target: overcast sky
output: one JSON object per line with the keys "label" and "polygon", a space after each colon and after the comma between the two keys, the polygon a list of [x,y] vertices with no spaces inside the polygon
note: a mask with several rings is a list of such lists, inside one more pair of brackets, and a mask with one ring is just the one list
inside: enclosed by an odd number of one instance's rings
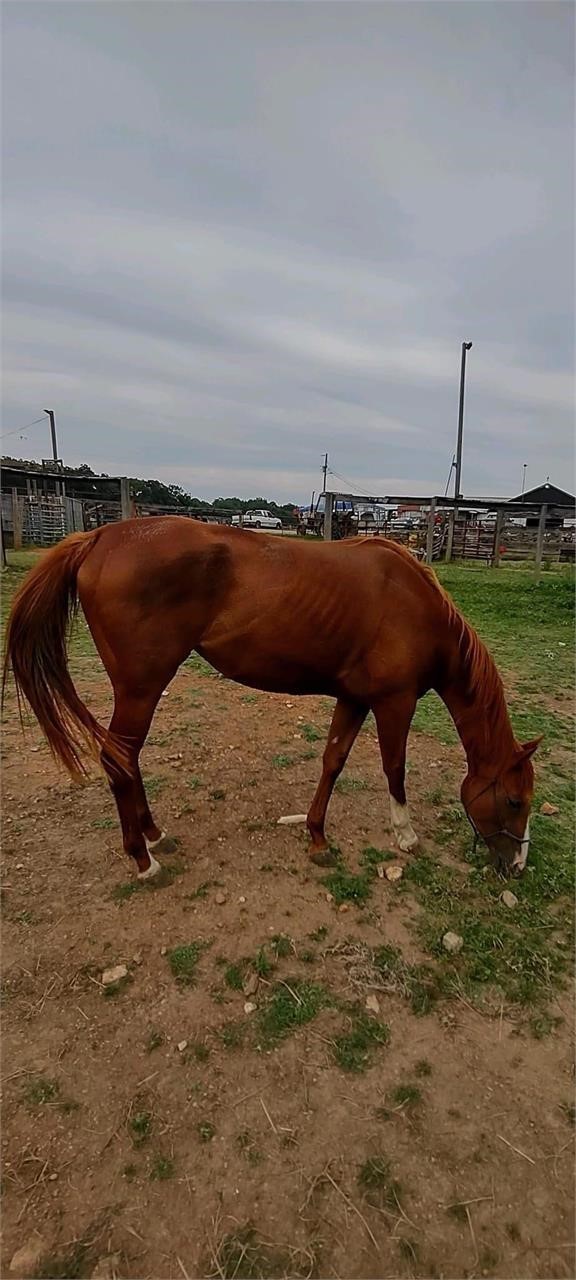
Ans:
{"label": "overcast sky", "polygon": [[547,478],[568,488],[573,484],[574,236],[574,9],[569,3],[410,3],[138,3],[4,0],[3,80],[4,364],[3,453],[36,458],[50,454],[48,430],[38,425],[20,435],[5,435],[54,407],[64,461],[114,473],[158,477],[202,496],[234,495],[306,500],[318,483],[324,449],[335,471],[367,492],[443,493],[455,444],[461,341],[474,340],[468,363],[464,493],[515,495],[526,463],[529,488]]}

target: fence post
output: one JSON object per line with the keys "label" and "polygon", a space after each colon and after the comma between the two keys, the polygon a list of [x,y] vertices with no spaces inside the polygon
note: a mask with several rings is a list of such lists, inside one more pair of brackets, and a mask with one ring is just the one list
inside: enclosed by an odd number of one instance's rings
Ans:
{"label": "fence post", "polygon": [[22,515],[19,496],[16,488],[12,488],[12,505],[13,527],[13,544],[14,550],[18,550],[22,548]]}
{"label": "fence post", "polygon": [[500,559],[500,547],[504,518],[504,512],[501,507],[497,512],[494,537],[494,541],[492,561],[492,567],[495,568],[499,567]]}
{"label": "fence post", "polygon": [[535,562],[535,576],[537,583],[540,578],[543,555],[544,539],[546,525],[547,511],[547,506],[545,503],[541,508],[538,527],[537,536]]}
{"label": "fence post", "polygon": [[0,507],[0,544],[1,568],[7,567],[7,563],[4,536],[2,512]]}
{"label": "fence post", "polygon": [[132,506],[131,502],[129,481],[127,477],[122,477],[120,480],[120,488],[121,516],[122,520],[127,520],[131,518],[132,514]]}
{"label": "fence post", "polygon": [[428,520],[427,538],[426,545],[426,564],[432,564],[433,558],[433,544],[435,523],[436,507],[436,499],[432,498],[430,506]]}
{"label": "fence post", "polygon": [[334,502],[334,495],[331,493],[325,493],[325,505],[323,531],[323,536],[324,540],[332,540],[332,526]]}
{"label": "fence post", "polygon": [[452,560],[455,522],[455,513],[454,509],[450,509],[448,516],[448,520],[447,537],[445,555],[445,562],[449,562]]}

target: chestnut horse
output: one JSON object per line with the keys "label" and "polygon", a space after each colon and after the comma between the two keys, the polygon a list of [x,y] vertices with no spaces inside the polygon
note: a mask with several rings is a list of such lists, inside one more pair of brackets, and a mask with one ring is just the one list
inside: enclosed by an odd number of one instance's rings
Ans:
{"label": "chestnut horse", "polygon": [[[499,674],[485,647],[441,587],[434,574],[396,543],[381,538],[317,544],[168,517],[132,520],[71,536],[45,554],[27,577],[14,602],[8,624],[5,673],[11,665],[19,695],[24,693],[54,753],[73,776],[83,772],[82,747],[97,748],[116,801],[126,853],[135,860],[140,877],[150,877],[160,868],[154,854],[174,846],[151,815],[139,768],[139,756],[160,696],[190,652],[194,649],[227,678],[255,688],[288,694],[321,694],[336,698],[320,780],[307,817],[311,859],[322,866],[331,859],[323,825],[331,793],[369,709],[375,717],[384,771],[389,783],[392,825],[399,848],[409,852],[417,843],[405,798],[406,739],[418,698],[433,688],[446,703],[464,747],[469,768],[460,793],[468,817],[503,874],[522,871],[528,852],[535,740],[521,745],[513,737]],[[80,699],[67,672],[66,629],[79,601],[114,690],[114,711],[108,731],[99,725]]]}

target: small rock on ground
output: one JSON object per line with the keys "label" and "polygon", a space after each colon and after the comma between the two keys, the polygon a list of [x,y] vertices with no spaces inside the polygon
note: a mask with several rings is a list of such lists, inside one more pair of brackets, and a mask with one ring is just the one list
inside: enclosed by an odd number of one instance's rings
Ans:
{"label": "small rock on ground", "polygon": [[42,1237],[34,1235],[13,1255],[9,1269],[11,1273],[15,1273],[20,1277],[33,1276],[43,1255],[46,1251],[46,1245]]}
{"label": "small rock on ground", "polygon": [[463,938],[452,931],[448,931],[442,938],[442,944],[444,949],[451,954],[458,954],[461,950],[463,946]]}
{"label": "small rock on ground", "polygon": [[177,1046],[179,1053],[183,1053],[187,1047],[188,1043],[188,1041],[184,1039],[184,1040],[180,1041]]}
{"label": "small rock on ground", "polygon": [[541,806],[539,811],[541,815],[547,816],[551,816],[555,815],[559,813],[559,807],[555,805],[548,802],[544,802]]}
{"label": "small rock on ground", "polygon": [[306,814],[293,814],[280,817],[277,822],[277,825],[293,825],[305,823],[307,816]]}
{"label": "small rock on ground", "polygon": [[504,890],[500,896],[502,903],[509,908],[514,908],[518,903],[518,898],[513,892],[509,890]]}
{"label": "small rock on ground", "polygon": [[244,1005],[244,1011],[246,1014],[250,1014],[254,1012],[257,1008],[256,1004],[248,1000]]}
{"label": "small rock on ground", "polygon": [[103,972],[101,980],[103,986],[107,986],[120,981],[127,976],[128,972],[126,965],[121,964]]}
{"label": "small rock on ground", "polygon": [[380,1013],[380,1005],[378,999],[375,994],[371,994],[366,997],[365,1006],[367,1010],[376,1014]]}
{"label": "small rock on ground", "polygon": [[390,863],[385,868],[384,872],[386,879],[390,882],[397,882],[402,878],[404,869],[402,865],[398,863]]}
{"label": "small rock on ground", "polygon": [[243,992],[245,996],[249,997],[255,994],[258,989],[259,981],[257,973],[250,973],[243,984]]}
{"label": "small rock on ground", "polygon": [[226,894],[220,891],[215,894],[215,900],[216,904],[220,905],[224,905],[226,902]]}

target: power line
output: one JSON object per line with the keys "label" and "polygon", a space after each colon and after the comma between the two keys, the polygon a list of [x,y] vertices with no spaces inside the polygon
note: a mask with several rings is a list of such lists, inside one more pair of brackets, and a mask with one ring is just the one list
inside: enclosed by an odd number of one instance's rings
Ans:
{"label": "power line", "polygon": [[30,423],[23,426],[0,435],[0,439],[4,439],[16,434],[20,434],[38,423],[47,421],[44,416],[41,418],[37,419]]}
{"label": "power line", "polygon": [[340,480],[351,487],[352,492],[358,493],[362,496],[369,497],[373,495],[368,495],[367,491],[363,489],[354,482],[343,476],[331,468],[328,468],[329,474]]}

